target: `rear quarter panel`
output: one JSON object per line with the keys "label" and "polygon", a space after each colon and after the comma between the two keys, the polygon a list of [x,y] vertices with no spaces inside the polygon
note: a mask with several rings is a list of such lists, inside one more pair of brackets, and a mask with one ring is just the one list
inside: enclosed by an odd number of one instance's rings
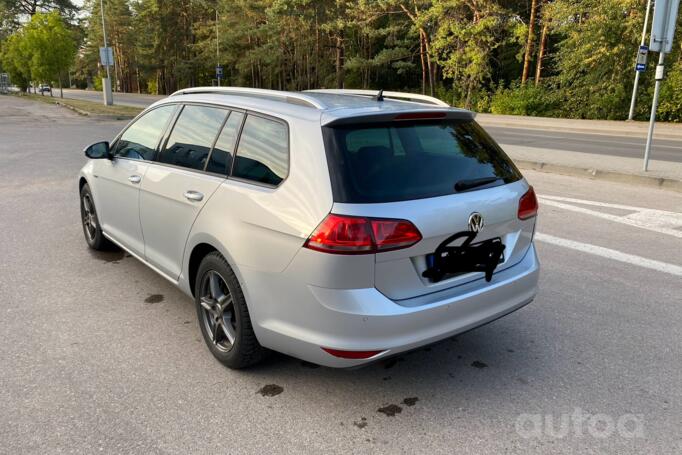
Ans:
{"label": "rear quarter panel", "polygon": [[[189,257],[195,246],[210,239],[217,243],[215,247],[222,251],[239,276],[245,276],[238,271],[245,267],[256,273],[269,274],[282,272],[292,260],[312,231],[331,210],[333,200],[319,119],[314,121],[295,118],[279,117],[289,124],[290,158],[289,175],[277,188],[268,187],[229,178],[222,183],[201,212],[192,227],[185,250],[183,276],[187,278]],[[244,283],[247,289],[251,283]]]}

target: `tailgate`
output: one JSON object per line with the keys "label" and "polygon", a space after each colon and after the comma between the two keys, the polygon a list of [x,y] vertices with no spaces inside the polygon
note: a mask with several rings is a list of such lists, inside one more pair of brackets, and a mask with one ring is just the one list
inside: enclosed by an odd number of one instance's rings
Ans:
{"label": "tailgate", "polygon": [[352,204],[336,203],[332,212],[340,214],[372,217],[406,219],[412,222],[421,232],[423,239],[412,247],[400,250],[378,253],[375,258],[375,287],[390,299],[398,301],[452,288],[479,279],[481,287],[487,285],[482,272],[454,274],[434,283],[421,275],[427,267],[426,256],[434,252],[438,245],[454,233],[469,230],[468,224],[470,215],[474,212],[481,213],[485,224],[473,242],[499,237],[505,246],[503,259],[495,272],[508,268],[520,262],[531,244],[535,219],[520,220],[517,215],[519,198],[530,188],[524,179],[510,184],[474,191],[431,198],[387,203],[365,204]]}

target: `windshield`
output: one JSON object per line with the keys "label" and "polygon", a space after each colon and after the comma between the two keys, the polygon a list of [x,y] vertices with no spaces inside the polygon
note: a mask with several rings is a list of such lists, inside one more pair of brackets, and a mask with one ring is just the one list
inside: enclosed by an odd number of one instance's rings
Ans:
{"label": "windshield", "polygon": [[492,187],[516,181],[521,178],[520,173],[500,148],[477,123],[471,120],[438,120],[432,121],[398,122],[334,126],[325,128],[325,141],[335,201],[347,203],[367,203],[390,202],[440,196]]}

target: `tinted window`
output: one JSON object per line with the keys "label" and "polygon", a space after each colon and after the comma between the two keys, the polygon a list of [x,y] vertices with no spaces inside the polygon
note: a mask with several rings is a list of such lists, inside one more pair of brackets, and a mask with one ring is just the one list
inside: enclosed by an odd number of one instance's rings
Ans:
{"label": "tinted window", "polygon": [[245,121],[239,143],[233,172],[233,176],[273,185],[278,185],[286,176],[288,172],[288,133],[286,125],[280,122],[260,117],[249,115]]}
{"label": "tinted window", "polygon": [[244,115],[239,112],[232,112],[229,116],[211,153],[206,170],[212,172],[223,174],[227,174],[231,165],[235,146],[238,134]]}
{"label": "tinted window", "polygon": [[[339,202],[358,203],[389,202],[447,195],[457,192],[455,185],[469,191],[513,182],[521,178],[518,171],[495,142],[474,121],[456,120],[360,125],[345,125],[324,130],[335,200]],[[472,184],[472,181],[486,182],[482,185]]]}
{"label": "tinted window", "polygon": [[158,158],[160,162],[193,169],[203,170],[207,160],[211,147],[228,112],[222,109],[201,106],[187,105],[183,109],[174,126],[165,148]]}
{"label": "tinted window", "polygon": [[158,143],[172,114],[177,106],[174,105],[167,105],[151,110],[138,119],[129,127],[125,131],[118,141],[115,147],[114,155],[127,158],[147,160],[153,160]]}

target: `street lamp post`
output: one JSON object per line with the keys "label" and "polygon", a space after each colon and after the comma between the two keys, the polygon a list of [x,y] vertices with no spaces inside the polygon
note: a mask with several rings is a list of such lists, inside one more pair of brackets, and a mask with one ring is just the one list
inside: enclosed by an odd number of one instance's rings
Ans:
{"label": "street lamp post", "polygon": [[102,84],[104,103],[106,105],[113,105],[113,100],[112,89],[108,57],[109,55],[107,42],[105,22],[104,13],[103,0],[100,0],[100,4],[102,24],[104,45],[104,57],[103,62],[106,68],[107,77],[102,80]]}

